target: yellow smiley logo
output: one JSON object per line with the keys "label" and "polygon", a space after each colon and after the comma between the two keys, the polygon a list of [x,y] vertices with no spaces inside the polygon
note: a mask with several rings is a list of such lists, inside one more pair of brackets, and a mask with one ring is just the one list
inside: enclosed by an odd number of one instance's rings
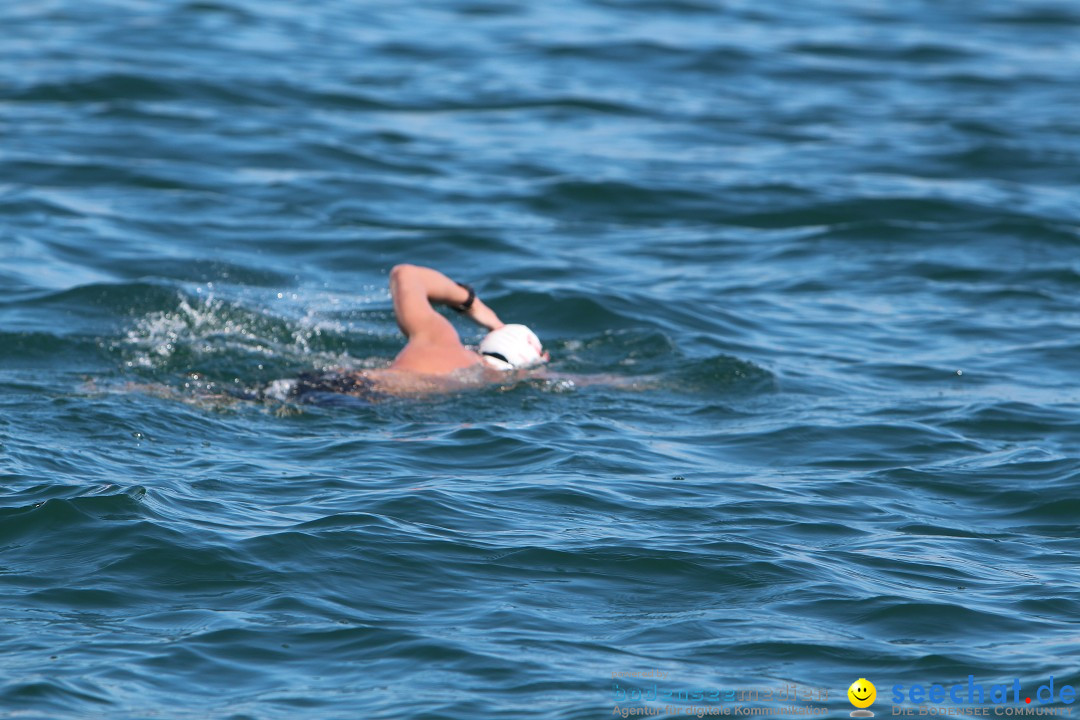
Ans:
{"label": "yellow smiley logo", "polygon": [[866,708],[873,704],[876,698],[876,688],[872,683],[864,678],[860,678],[849,687],[847,695],[853,706],[861,709]]}

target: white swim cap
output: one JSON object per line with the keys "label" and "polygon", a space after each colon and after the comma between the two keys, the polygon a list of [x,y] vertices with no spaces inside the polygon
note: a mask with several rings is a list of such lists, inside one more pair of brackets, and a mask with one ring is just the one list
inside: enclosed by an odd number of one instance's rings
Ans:
{"label": "white swim cap", "polygon": [[518,324],[508,324],[488,333],[481,342],[479,351],[488,366],[502,370],[510,370],[530,367],[544,362],[542,346],[539,339],[528,327]]}

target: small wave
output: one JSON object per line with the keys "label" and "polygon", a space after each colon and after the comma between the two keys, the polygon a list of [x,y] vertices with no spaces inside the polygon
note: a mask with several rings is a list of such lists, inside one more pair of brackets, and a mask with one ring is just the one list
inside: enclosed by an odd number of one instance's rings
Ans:
{"label": "small wave", "polygon": [[625,220],[641,220],[679,217],[686,219],[719,217],[715,196],[685,187],[657,187],[618,181],[599,181],[561,180],[549,184],[525,201],[537,211],[568,217],[617,218]]}
{"label": "small wave", "polygon": [[71,311],[84,316],[92,314],[104,316],[123,317],[130,315],[133,308],[151,312],[163,310],[173,305],[176,297],[175,291],[152,283],[133,282],[124,284],[102,283],[92,283],[62,290],[45,292],[20,302],[21,306],[28,308],[44,308]]}
{"label": "small wave", "polygon": [[289,318],[251,308],[239,302],[214,297],[210,292],[194,296],[174,292],[171,307],[142,315],[112,347],[123,356],[126,367],[171,373],[201,372],[223,379],[244,379],[281,377],[301,367],[329,367],[350,362],[350,350],[357,347],[344,322],[326,319],[312,309]]}
{"label": "small wave", "polygon": [[45,331],[28,331],[10,332],[0,331],[0,362],[7,368],[25,366],[40,367],[44,364],[54,364],[73,357],[90,358],[99,354],[101,348],[98,340],[91,336],[72,334],[62,334]]}
{"label": "small wave", "polygon": [[968,60],[976,54],[962,46],[934,43],[918,43],[907,45],[884,45],[868,42],[862,44],[831,42],[802,42],[789,47],[789,51],[827,57],[866,60],[881,60],[916,63],[939,63],[957,60]]}
{"label": "small wave", "polygon": [[757,393],[775,391],[778,387],[777,378],[771,372],[751,362],[725,355],[680,362],[678,369],[671,373],[678,387],[688,391]]}
{"label": "small wave", "polygon": [[1080,14],[1076,13],[1073,6],[1058,6],[1037,4],[1025,7],[1021,6],[1012,11],[988,13],[983,22],[997,24],[1021,26],[1043,26],[1048,29],[1069,33],[1075,32],[1076,28],[1080,25]]}
{"label": "small wave", "polygon": [[61,486],[46,486],[37,490],[48,497],[26,506],[0,508],[0,542],[22,545],[52,533],[64,534],[75,527],[99,526],[102,521],[131,521],[144,519],[147,513],[140,502],[147,491],[143,486],[135,486],[116,492],[119,488],[110,485],[77,490],[72,497],[72,488]]}
{"label": "small wave", "polygon": [[9,89],[0,93],[0,99],[17,102],[32,103],[62,102],[67,103],[86,103],[116,101],[160,101],[184,99],[215,103],[241,104],[255,102],[257,98],[249,92],[241,91],[242,85],[217,83],[209,80],[190,77],[170,77],[164,74],[148,75],[129,73],[109,73],[96,76],[58,81],[43,81],[18,89]]}

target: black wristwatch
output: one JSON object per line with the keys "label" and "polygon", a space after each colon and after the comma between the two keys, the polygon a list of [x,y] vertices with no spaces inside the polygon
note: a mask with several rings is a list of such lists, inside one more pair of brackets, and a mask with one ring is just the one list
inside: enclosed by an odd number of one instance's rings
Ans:
{"label": "black wristwatch", "polygon": [[460,313],[468,311],[473,304],[476,298],[476,294],[473,288],[469,285],[458,282],[456,284],[468,291],[468,298],[460,305],[454,306],[450,306],[452,309]]}

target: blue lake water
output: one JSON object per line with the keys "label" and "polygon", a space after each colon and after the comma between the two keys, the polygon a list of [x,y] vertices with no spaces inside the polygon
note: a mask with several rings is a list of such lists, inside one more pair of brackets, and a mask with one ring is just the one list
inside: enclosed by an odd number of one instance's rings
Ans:
{"label": "blue lake water", "polygon": [[[817,688],[831,717],[848,715],[847,687],[859,677],[877,683],[877,715],[888,715],[892,685],[967,683],[1078,684],[1080,545],[1080,144],[1080,6],[1060,0],[967,3],[667,0],[436,0],[419,4],[232,0],[49,0],[0,6],[0,718],[611,718],[621,690]],[[552,352],[554,371],[647,379],[639,389],[536,381],[432,398],[301,406],[213,399],[315,369],[383,366],[402,346],[388,297],[387,270],[400,261],[430,265],[471,284],[507,320],[532,325]],[[663,701],[629,700],[621,706],[663,710]]]}

